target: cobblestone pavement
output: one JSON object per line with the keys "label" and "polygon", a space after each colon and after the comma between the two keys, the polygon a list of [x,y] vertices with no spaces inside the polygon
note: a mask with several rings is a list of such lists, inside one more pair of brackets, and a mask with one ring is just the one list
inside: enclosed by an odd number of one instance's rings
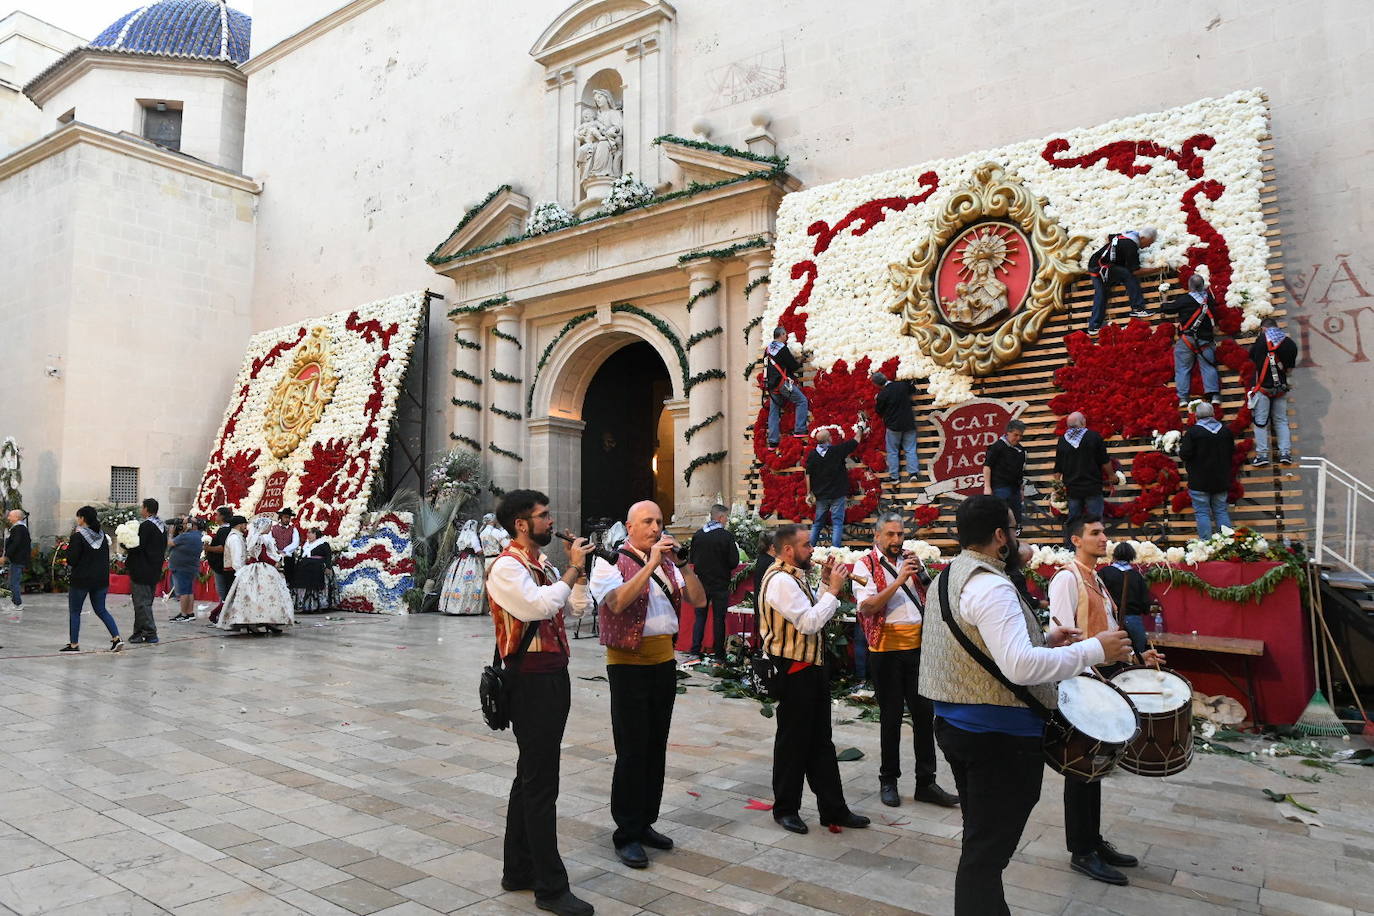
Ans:
{"label": "cobblestone pavement", "polygon": [[[532,895],[503,893],[499,886],[504,807],[516,755],[512,738],[486,729],[476,708],[476,679],[492,648],[486,618],[310,617],[282,638],[226,635],[198,624],[160,623],[163,644],[107,654],[103,628],[87,613],[81,656],[54,654],[67,638],[64,596],[31,596],[22,623],[0,625],[0,910],[6,913],[349,914],[530,913]],[[575,890],[605,914],[838,913],[950,913],[960,828],[959,812],[906,801],[900,809],[883,808],[876,799],[877,726],[855,721],[836,726],[836,745],[859,747],[866,758],[841,765],[851,806],[875,820],[873,829],[828,834],[808,807],[809,836],[787,834],[747,802],[770,799],[769,763],[774,725],[749,701],[723,699],[694,683],[677,701],[661,829],[679,844],[641,872],[622,867],[610,847],[609,787],[613,756],[602,653],[592,639],[574,642],[573,710],[563,757],[560,838]],[[1311,786],[1241,760],[1201,756],[1185,774],[1163,781],[1116,775],[1107,781],[1103,826],[1119,847],[1143,858],[1126,889],[1099,884],[1070,872],[1063,845],[1060,779],[1047,771],[1042,797],[1006,877],[1014,912],[1054,914],[1163,914],[1300,913],[1309,916],[1374,911],[1374,822],[1369,770],[1346,766]],[[1260,790],[1300,791],[1325,826],[1311,827],[1284,820]],[[111,610],[126,630],[133,614],[124,597]],[[1284,759],[1268,764],[1282,771],[1313,772]],[[158,602],[160,621],[174,612]]]}

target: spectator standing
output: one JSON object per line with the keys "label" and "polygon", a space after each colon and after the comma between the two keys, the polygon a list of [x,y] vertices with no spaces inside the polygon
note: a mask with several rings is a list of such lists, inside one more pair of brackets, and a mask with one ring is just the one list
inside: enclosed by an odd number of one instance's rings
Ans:
{"label": "spectator standing", "polygon": [[1288,374],[1295,366],[1298,354],[1296,343],[1279,327],[1275,319],[1268,317],[1261,321],[1261,335],[1250,345],[1249,354],[1257,368],[1256,383],[1250,394],[1250,399],[1255,429],[1256,452],[1251,464],[1255,466],[1268,466],[1270,455],[1270,427],[1276,436],[1280,463],[1290,466],[1293,462],[1287,412],[1287,396],[1290,389]]}
{"label": "spectator standing", "polygon": [[245,565],[247,558],[246,536],[248,525],[247,519],[240,515],[231,515],[227,527],[229,531],[224,544],[223,559],[225,578],[225,586],[219,606],[211,613],[209,619],[211,624],[217,624],[222,613],[231,588],[237,576],[237,571]]}
{"label": "spectator standing", "polygon": [[691,560],[704,588],[707,605],[696,609],[690,655],[701,657],[703,653],[703,641],[708,614],[712,619],[712,646],[715,657],[719,660],[725,657],[726,622],[730,596],[730,584],[734,571],[739,564],[739,549],[733,533],[725,526],[730,512],[722,503],[711,506],[708,523],[695,533],[691,542]]}
{"label": "spectator standing", "polygon": [[204,543],[202,531],[196,526],[194,518],[179,520],[170,541],[168,563],[174,587],[179,600],[180,612],[170,620],[176,622],[194,619],[194,588],[199,571]]}
{"label": "spectator standing", "polygon": [[1173,351],[1176,392],[1180,406],[1186,406],[1191,398],[1192,369],[1195,363],[1199,366],[1203,382],[1204,396],[1214,404],[1220,404],[1220,379],[1216,361],[1215,342],[1214,299],[1202,274],[1194,273],[1188,279],[1188,291],[1175,296],[1163,309],[1178,320],[1179,332]]}
{"label": "spectator standing", "polygon": [[769,403],[767,443],[770,448],[776,448],[780,440],[780,415],[784,403],[789,402],[795,404],[794,436],[806,436],[809,404],[802,388],[802,366],[797,356],[792,353],[786,342],[787,330],[780,326],[775,328],[772,341],[766,346],[764,356],[765,367],[764,384]]}
{"label": "spectator standing", "polygon": [[814,433],[817,445],[807,456],[804,467],[809,489],[807,500],[814,508],[814,519],[809,542],[813,547],[817,544],[824,520],[828,515],[831,525],[831,545],[841,547],[845,514],[850,487],[847,464],[848,457],[856,451],[863,435],[863,429],[861,425],[856,432],[856,437],[836,444],[832,442],[831,428],[821,428]]}
{"label": "spectator standing", "polygon": [[138,529],[139,545],[128,550],[126,563],[131,582],[131,595],[134,608],[133,634],[129,640],[130,644],[146,643],[157,644],[159,640],[152,608],[154,590],[162,576],[168,541],[166,524],[158,517],[159,502],[151,497],[143,500],[140,507],[142,519]]}
{"label": "spectator standing", "polygon": [[1148,612],[1154,600],[1145,577],[1134,564],[1136,552],[1131,543],[1120,543],[1113,548],[1113,562],[1099,571],[1098,575],[1121,614],[1123,627],[1130,636],[1134,651],[1141,657],[1150,647],[1142,617]]}
{"label": "spectator standing", "polygon": [[1019,526],[1023,516],[1023,493],[1026,452],[1021,443],[1025,429],[1025,422],[1014,419],[1009,421],[1004,434],[991,444],[985,454],[983,473],[983,494],[997,496],[1010,506]]}
{"label": "spectator standing", "polygon": [[1125,287],[1129,296],[1131,317],[1149,318],[1150,314],[1146,307],[1139,281],[1134,274],[1140,267],[1140,250],[1154,243],[1157,231],[1150,226],[1113,235],[1089,259],[1089,269],[1094,292],[1094,300],[1087,330],[1089,336],[1095,337],[1106,320],[1107,301],[1111,287],[1119,283]]}
{"label": "spectator standing", "polygon": [[1083,514],[1101,516],[1106,492],[1113,487],[1103,479],[1112,470],[1104,439],[1099,433],[1087,428],[1085,415],[1075,410],[1067,419],[1068,428],[1057,443],[1054,470],[1055,477],[1063,482],[1067,498],[1066,533],[1077,519]]}
{"label": "spectator standing", "polygon": [[9,511],[6,516],[10,527],[6,538],[4,551],[0,563],[8,566],[10,595],[12,604],[16,607],[22,607],[23,576],[30,560],[32,548],[31,536],[27,524],[27,513],[22,509],[15,508]]}
{"label": "spectator standing", "polygon": [[1199,537],[1206,540],[1217,529],[1230,526],[1227,502],[1231,483],[1235,443],[1231,430],[1214,417],[1212,404],[1204,403],[1197,407],[1197,422],[1185,431],[1180,441],[1180,456],[1186,468],[1188,491],[1195,513]]}
{"label": "spectator standing", "polygon": [[[903,479],[909,480],[919,476],[919,465],[916,432],[916,420],[912,404],[913,388],[908,380],[889,380],[882,371],[870,374],[870,380],[879,390],[875,400],[875,408],[886,429],[885,441],[887,461],[887,473],[890,481],[895,484]],[[900,462],[904,454],[906,465],[905,479],[900,474]]]}
{"label": "spectator standing", "polygon": [[106,600],[109,584],[110,554],[110,538],[102,531],[97,512],[91,506],[84,506],[77,510],[75,528],[68,541],[66,553],[70,575],[68,596],[69,616],[69,643],[60,652],[79,652],[79,639],[82,609],[88,597],[95,614],[105,626],[111,637],[110,652],[119,652],[123,646],[116,622],[106,609]]}
{"label": "spectator standing", "polygon": [[232,582],[232,574],[225,571],[225,544],[233,528],[231,522],[234,513],[226,506],[221,506],[216,511],[219,524],[209,543],[204,549],[207,562],[213,575],[219,600],[221,606]]}

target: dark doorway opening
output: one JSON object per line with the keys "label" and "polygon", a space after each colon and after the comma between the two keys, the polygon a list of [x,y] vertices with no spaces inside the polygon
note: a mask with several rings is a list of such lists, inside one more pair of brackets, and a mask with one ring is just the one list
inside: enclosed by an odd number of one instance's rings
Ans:
{"label": "dark doorway opening", "polygon": [[652,346],[642,341],[625,346],[608,357],[595,374],[587,390],[583,406],[582,468],[581,477],[582,531],[623,520],[630,505],[640,500],[653,499],[661,506],[666,520],[673,514],[674,438],[671,418],[662,405],[673,394],[666,366]]}

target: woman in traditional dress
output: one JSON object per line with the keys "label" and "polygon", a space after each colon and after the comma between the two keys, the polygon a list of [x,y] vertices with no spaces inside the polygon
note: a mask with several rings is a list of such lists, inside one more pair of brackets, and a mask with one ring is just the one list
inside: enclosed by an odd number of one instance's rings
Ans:
{"label": "woman in traditional dress", "polygon": [[259,515],[250,525],[246,541],[246,558],[243,566],[238,569],[217,625],[220,629],[261,628],[278,636],[282,632],[280,626],[294,624],[294,610],[290,591],[284,578],[275,566],[282,557],[271,534],[272,517]]}
{"label": "woman in traditional dress", "polygon": [[330,587],[332,552],[331,545],[320,528],[310,528],[310,538],[300,549],[300,557],[296,565],[294,584],[299,604],[298,609],[302,612],[314,612],[327,610],[331,605],[331,591]]}
{"label": "woman in traditional dress", "polygon": [[489,569],[492,564],[511,542],[509,534],[496,521],[495,513],[488,513],[483,516],[480,534],[481,547],[484,560],[484,568]]}
{"label": "woman in traditional dress", "polygon": [[446,572],[440,596],[439,609],[442,613],[450,615],[479,615],[487,613],[485,601],[485,572],[482,554],[483,548],[478,532],[476,520],[467,520],[459,531],[455,544],[455,555]]}

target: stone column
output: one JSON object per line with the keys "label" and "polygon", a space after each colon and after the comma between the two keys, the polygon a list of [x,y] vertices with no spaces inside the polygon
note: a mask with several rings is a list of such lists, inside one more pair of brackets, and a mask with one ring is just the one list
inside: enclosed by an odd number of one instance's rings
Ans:
{"label": "stone column", "polygon": [[[582,420],[551,416],[532,419],[528,423],[528,442],[526,460],[527,483],[530,487],[548,494],[556,528],[581,532],[581,439],[585,424]],[[545,551],[561,568],[564,557],[562,542],[556,539]]]}
{"label": "stone column", "polygon": [[[511,303],[489,310],[496,317],[495,332],[489,336],[486,345],[491,348],[488,377],[484,382],[487,394],[489,444],[487,448],[489,467],[494,485],[506,491],[519,487],[527,448],[522,398],[524,389],[522,349],[518,341],[521,336],[521,305]],[[503,454],[490,448],[492,443],[508,454]]]}
{"label": "stone column", "polygon": [[[722,418],[710,419],[724,410],[725,381],[718,378],[701,379],[704,373],[723,369],[723,332],[699,340],[688,349],[689,375],[687,396],[689,427],[695,429],[687,446],[688,460],[679,466],[683,474],[692,461],[724,450],[726,424]],[[688,320],[690,333],[693,337],[722,327],[722,304],[724,293],[720,280],[721,263],[714,259],[703,259],[688,263],[689,292],[692,302]],[[723,460],[695,467],[689,483],[685,482],[685,499],[678,501],[678,518],[693,524],[704,519],[717,494],[725,497]],[[702,295],[714,287],[714,293]]]}
{"label": "stone column", "polygon": [[[769,283],[757,282],[768,275],[772,260],[772,250],[754,250],[743,255],[742,259],[746,266],[746,286],[752,286],[746,298],[747,321],[752,323],[763,316],[767,302]],[[763,328],[760,322],[750,333],[746,350],[761,350],[763,343],[769,339],[771,330]]]}
{"label": "stone column", "polygon": [[453,376],[452,397],[454,403],[451,410],[453,433],[461,438],[452,441],[454,445],[482,452],[486,446],[481,440],[482,430],[483,392],[486,387],[483,379],[484,363],[481,350],[458,343],[459,339],[481,346],[480,314],[463,314],[453,319],[456,330],[452,370],[464,373],[478,380],[457,376]]}
{"label": "stone column", "polygon": [[690,516],[689,506],[684,495],[686,491],[682,477],[682,471],[690,461],[693,451],[692,447],[684,441],[683,432],[691,425],[689,401],[685,399],[671,399],[664,402],[664,410],[669,413],[673,423],[674,446],[673,450],[674,468],[674,506],[671,518],[665,518],[665,525],[671,528],[675,536],[688,537],[696,527],[688,525],[685,520]]}

